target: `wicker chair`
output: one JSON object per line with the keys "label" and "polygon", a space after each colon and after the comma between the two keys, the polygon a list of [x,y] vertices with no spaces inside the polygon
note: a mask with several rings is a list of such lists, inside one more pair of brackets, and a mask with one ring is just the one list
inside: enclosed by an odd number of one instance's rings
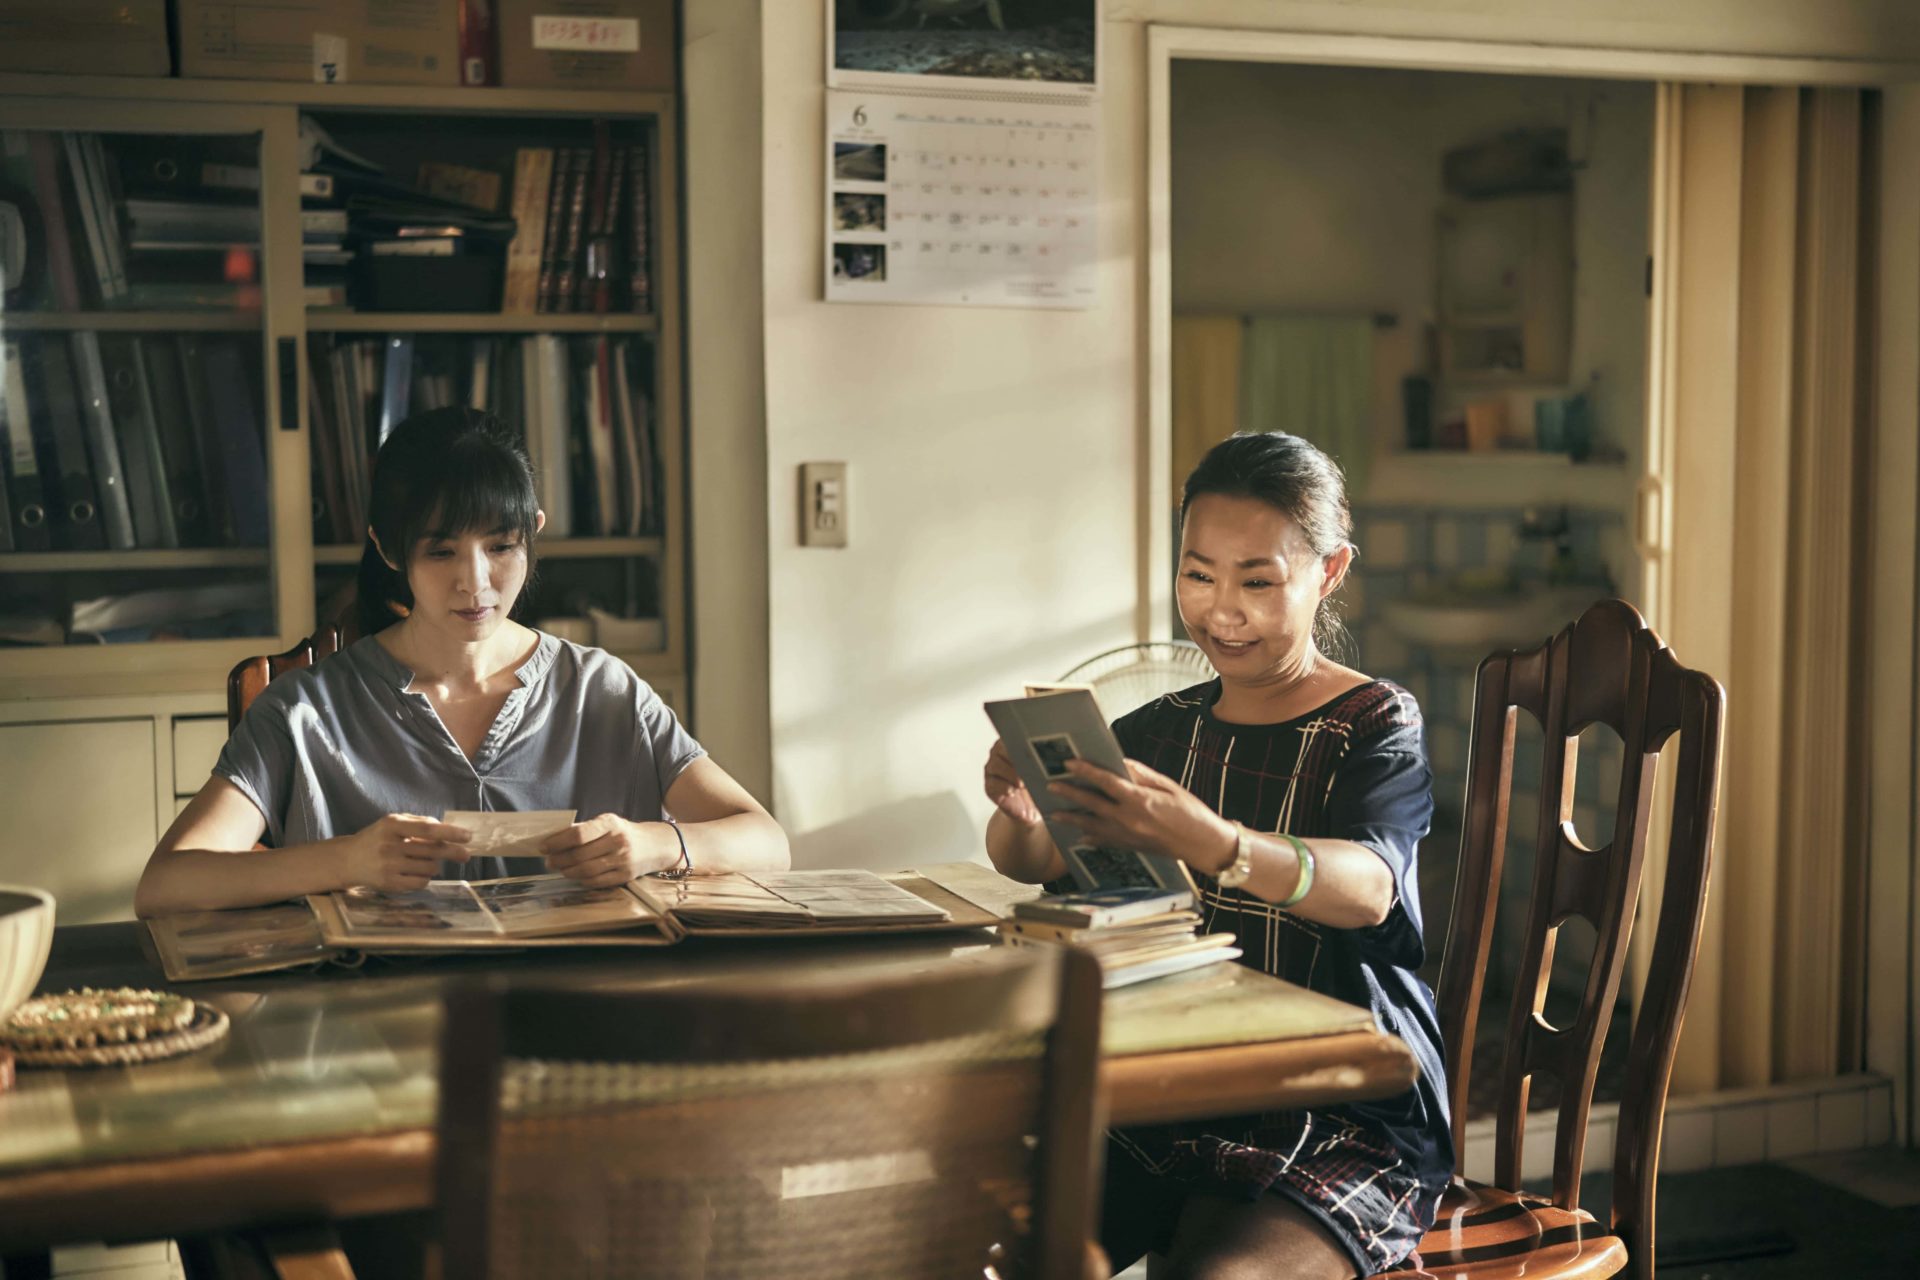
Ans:
{"label": "wicker chair", "polygon": [[1098,967],[1079,953],[994,953],[953,972],[821,985],[689,986],[634,992],[477,984],[450,997],[443,1042],[438,1185],[444,1275],[466,1277],[603,1276],[974,1277],[991,1265],[1005,1276],[1082,1277],[1100,1153],[1095,1091],[1100,999]]}

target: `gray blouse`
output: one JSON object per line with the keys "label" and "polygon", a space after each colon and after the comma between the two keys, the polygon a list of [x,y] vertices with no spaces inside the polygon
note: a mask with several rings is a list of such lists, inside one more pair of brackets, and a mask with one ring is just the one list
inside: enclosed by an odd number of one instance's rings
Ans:
{"label": "gray blouse", "polygon": [[[541,633],[535,652],[515,673],[518,680],[472,760],[463,753],[423,692],[407,692],[414,675],[370,635],[310,668],[277,677],[257,696],[221,753],[214,772],[240,788],[266,818],[266,844],[286,847],[359,831],[390,812],[438,817],[448,810],[510,811],[572,809],[580,822],[610,811],[635,822],[660,820],[665,793],[684,769],[704,752],[648,684],[612,655]],[[446,877],[474,879],[542,871],[539,859],[482,857],[442,867]]]}

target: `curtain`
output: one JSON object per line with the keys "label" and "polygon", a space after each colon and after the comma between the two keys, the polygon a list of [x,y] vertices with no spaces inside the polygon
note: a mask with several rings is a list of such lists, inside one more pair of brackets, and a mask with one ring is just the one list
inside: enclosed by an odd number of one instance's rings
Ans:
{"label": "curtain", "polygon": [[1252,317],[1247,323],[1241,384],[1240,417],[1249,429],[1287,431],[1309,439],[1334,458],[1345,470],[1349,492],[1365,492],[1370,453],[1374,325],[1371,316],[1276,315]]}
{"label": "curtain", "polygon": [[[1710,900],[1674,1081],[1676,1093],[1754,1086],[1856,1070],[1862,1060],[1865,956],[1867,669],[1871,406],[1862,390],[1867,338],[1859,321],[1872,279],[1863,199],[1871,168],[1862,94],[1854,90],[1662,86],[1655,257],[1668,303],[1655,302],[1651,458],[1666,515],[1642,549],[1656,560],[1649,610],[1655,627],[1684,662],[1719,677],[1728,690],[1721,796]],[[1642,922],[1650,922],[1664,861],[1657,840],[1650,842]],[[1636,940],[1637,977],[1645,981],[1647,927]]]}
{"label": "curtain", "polygon": [[1172,505],[1177,509],[1184,480],[1208,448],[1238,430],[1244,318],[1236,314],[1178,315],[1173,318],[1172,347],[1172,456],[1171,461]]}

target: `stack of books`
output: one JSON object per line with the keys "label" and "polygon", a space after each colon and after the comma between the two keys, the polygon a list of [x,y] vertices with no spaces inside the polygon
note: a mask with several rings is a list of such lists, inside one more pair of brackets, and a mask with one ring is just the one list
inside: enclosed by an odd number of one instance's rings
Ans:
{"label": "stack of books", "polygon": [[1231,960],[1242,954],[1232,933],[1199,934],[1200,915],[1188,906],[1170,906],[1165,894],[1141,895],[1114,901],[1115,895],[1097,892],[1044,898],[1015,904],[1012,915],[997,927],[1004,942],[1014,945],[1073,945],[1090,952],[1102,967],[1103,986],[1110,989]]}

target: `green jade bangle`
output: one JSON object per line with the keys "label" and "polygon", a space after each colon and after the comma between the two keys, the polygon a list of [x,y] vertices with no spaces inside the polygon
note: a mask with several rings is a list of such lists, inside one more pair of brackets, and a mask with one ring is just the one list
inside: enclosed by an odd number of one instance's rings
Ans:
{"label": "green jade bangle", "polygon": [[1301,839],[1289,833],[1277,832],[1293,846],[1300,864],[1300,874],[1293,893],[1285,900],[1277,904],[1281,909],[1291,909],[1302,901],[1312,889],[1315,872],[1315,858],[1307,844]]}

